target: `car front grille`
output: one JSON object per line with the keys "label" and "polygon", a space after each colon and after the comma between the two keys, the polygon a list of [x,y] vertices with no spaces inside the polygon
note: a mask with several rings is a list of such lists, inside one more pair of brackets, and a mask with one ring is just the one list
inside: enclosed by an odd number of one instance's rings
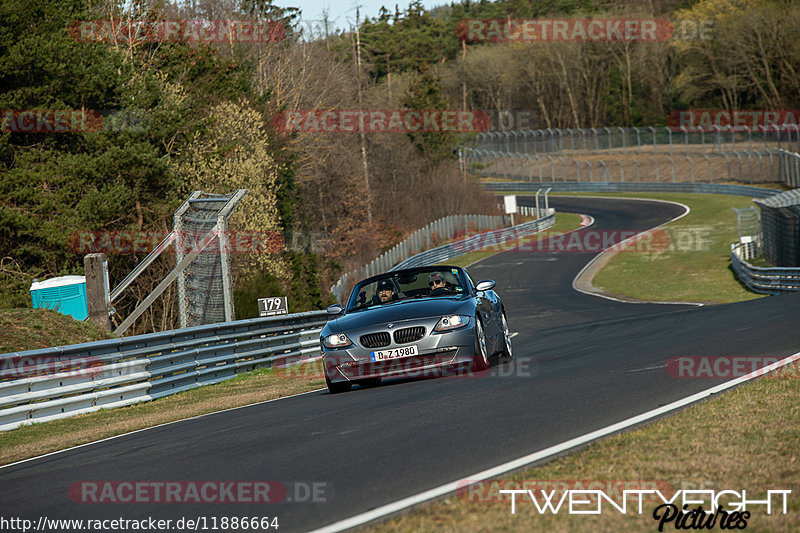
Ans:
{"label": "car front grille", "polygon": [[416,327],[411,327],[398,330],[394,332],[394,339],[395,343],[400,344],[413,342],[422,339],[425,334],[425,328],[421,325]]}
{"label": "car front grille", "polygon": [[366,334],[360,337],[360,342],[364,347],[369,348],[378,348],[387,346],[390,344],[391,340],[390,336],[388,332],[380,332],[376,333]]}

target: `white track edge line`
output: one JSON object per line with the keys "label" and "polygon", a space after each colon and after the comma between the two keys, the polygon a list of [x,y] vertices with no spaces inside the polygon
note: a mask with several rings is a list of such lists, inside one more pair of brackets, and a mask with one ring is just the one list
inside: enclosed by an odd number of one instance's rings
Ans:
{"label": "white track edge line", "polygon": [[0,469],[11,467],[16,465],[66,452],[80,448],[132,435],[138,433],[182,422],[198,419],[209,416],[273,402],[301,396],[313,393],[328,390],[324,388],[321,388],[296,394],[253,403],[245,405],[228,408],[223,410],[215,411],[168,422],[154,426],[147,427],[89,442],[21,460],[3,465],[0,465]]}
{"label": "white track edge line", "polygon": [[414,495],[334,523],[312,531],[309,533],[335,533],[359,526],[410,507],[455,491],[466,485],[491,478],[541,460],[662,415],[733,387],[800,359],[800,351],[792,355],[756,371],[668,404],[594,431],[508,462]]}

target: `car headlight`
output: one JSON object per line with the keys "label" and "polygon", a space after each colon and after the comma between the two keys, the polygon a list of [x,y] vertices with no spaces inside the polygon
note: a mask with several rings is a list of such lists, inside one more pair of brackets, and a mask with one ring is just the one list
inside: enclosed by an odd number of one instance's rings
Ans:
{"label": "car headlight", "polygon": [[341,348],[346,347],[352,345],[352,343],[348,337],[345,334],[341,333],[326,336],[321,339],[325,347],[330,348]]}
{"label": "car headlight", "polygon": [[445,331],[460,328],[469,324],[470,320],[470,316],[458,315],[447,315],[440,318],[433,331]]}

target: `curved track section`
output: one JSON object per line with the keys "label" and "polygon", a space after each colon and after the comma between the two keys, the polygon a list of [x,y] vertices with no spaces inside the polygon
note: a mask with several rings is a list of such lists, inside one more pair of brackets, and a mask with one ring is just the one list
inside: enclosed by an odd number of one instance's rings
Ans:
{"label": "curved track section", "polygon": [[[278,516],[282,531],[305,531],[324,526],[543,449],[707,389],[725,380],[671,378],[664,367],[670,357],[682,355],[790,355],[799,349],[796,334],[786,326],[800,320],[800,295],[778,296],[741,303],[700,308],[614,302],[573,291],[572,280],[593,254],[508,251],[484,260],[470,268],[474,278],[496,278],[514,332],[515,362],[495,368],[485,377],[394,381],[381,387],[332,396],[323,391],[170,424],[0,469],[3,515],[30,518],[101,518]],[[325,484],[326,501],[261,505],[243,504],[80,504],[70,499],[70,485],[83,480],[142,481],[277,480],[292,488],[296,482]],[[585,213],[597,219],[592,230],[647,229],[675,217],[680,208],[668,204],[606,199],[560,198],[551,202],[558,210]]]}

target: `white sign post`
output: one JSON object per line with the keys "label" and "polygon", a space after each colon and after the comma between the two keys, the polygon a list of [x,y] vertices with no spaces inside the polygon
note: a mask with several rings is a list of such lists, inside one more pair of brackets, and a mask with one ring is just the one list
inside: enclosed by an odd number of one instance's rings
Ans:
{"label": "white sign post", "polygon": [[505,195],[504,197],[505,213],[511,215],[511,226],[514,226],[514,213],[517,213],[517,208],[516,195]]}

